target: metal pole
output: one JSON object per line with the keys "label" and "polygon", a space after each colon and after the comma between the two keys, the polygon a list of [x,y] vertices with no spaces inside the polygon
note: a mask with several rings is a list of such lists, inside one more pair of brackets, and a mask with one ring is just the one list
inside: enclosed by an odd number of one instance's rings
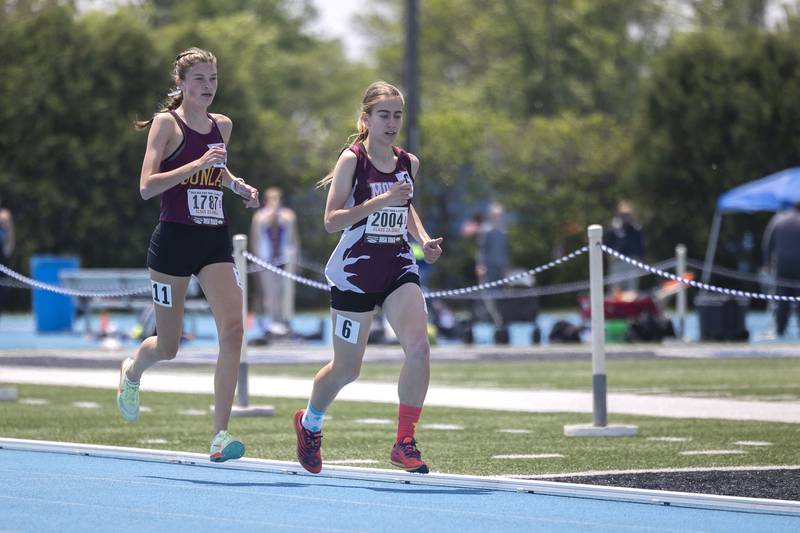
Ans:
{"label": "metal pole", "polygon": [[603,230],[601,225],[591,225],[588,229],[590,280],[591,326],[592,336],[592,374],[593,396],[593,426],[607,426],[607,381],[605,367],[605,332],[604,299],[602,239]]}
{"label": "metal pole", "polygon": [[[678,339],[685,340],[686,331],[685,327],[686,313],[687,296],[686,292],[687,288],[684,283],[679,283],[678,292],[676,296],[676,313],[678,320]],[[675,249],[676,255],[676,273],[679,278],[683,279],[686,273],[686,265],[687,251],[686,246],[682,244],[678,244]]]}
{"label": "metal pole", "polygon": [[249,404],[248,379],[247,344],[246,328],[248,311],[247,266],[246,259],[243,254],[247,247],[247,236],[242,234],[238,234],[233,237],[233,252],[235,265],[238,272],[238,278],[242,293],[242,309],[243,331],[240,358],[239,374],[237,390],[237,402],[240,407],[247,407]]}
{"label": "metal pole", "polygon": [[418,92],[418,35],[419,31],[418,16],[418,0],[405,0],[405,50],[403,79],[406,109],[405,117],[406,131],[406,147],[409,152],[417,154],[419,149],[418,116],[419,103]]}
{"label": "metal pole", "polygon": [[717,246],[720,231],[722,214],[716,209],[714,216],[709,236],[709,241],[707,247],[701,279],[703,283],[708,283],[712,273],[713,263]]}

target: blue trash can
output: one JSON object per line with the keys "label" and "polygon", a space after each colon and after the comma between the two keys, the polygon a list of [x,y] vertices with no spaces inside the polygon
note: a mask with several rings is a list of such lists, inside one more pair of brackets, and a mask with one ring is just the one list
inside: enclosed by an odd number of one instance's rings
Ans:
{"label": "blue trash can", "polygon": [[[37,332],[52,332],[68,330],[72,329],[75,316],[75,305],[72,297],[62,295],[43,289],[34,289],[32,298],[33,310]],[[30,261],[30,268],[33,279],[49,284],[60,285],[59,278],[59,271],[79,268],[79,258],[72,256],[31,256]]]}

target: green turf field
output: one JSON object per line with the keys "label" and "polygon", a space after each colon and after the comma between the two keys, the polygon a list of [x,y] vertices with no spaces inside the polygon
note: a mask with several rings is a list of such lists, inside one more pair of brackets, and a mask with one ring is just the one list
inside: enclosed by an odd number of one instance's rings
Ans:
{"label": "green turf field", "polygon": [[[659,359],[611,360],[606,362],[609,391],[649,394],[668,394],[684,396],[791,401],[800,400],[800,358],[755,358],[751,359]],[[591,361],[545,361],[460,363],[448,362],[432,362],[431,384],[507,388],[591,390]],[[251,368],[254,373],[312,378],[321,365],[271,365]],[[399,374],[399,363],[371,363],[367,360],[363,365],[360,380],[395,381]]]}
{"label": "green turf field", "polygon": [[[800,424],[672,419],[611,415],[609,423],[638,425],[640,435],[630,438],[564,438],[563,425],[592,422],[589,414],[536,414],[429,407],[424,412],[418,434],[421,449],[434,471],[478,475],[528,475],[580,471],[725,466],[784,465],[797,464]],[[19,399],[15,402],[0,402],[0,436],[7,437],[178,450],[206,453],[211,429],[210,396],[143,392],[142,405],[149,408],[134,425],[124,422],[117,413],[114,390],[18,385]],[[388,457],[394,434],[395,407],[391,405],[337,401],[330,409],[322,448],[326,460],[374,460],[363,465],[391,469]],[[304,402],[290,399],[253,398],[253,402],[274,404],[277,415],[269,418],[234,418],[230,429],[248,444],[247,456],[294,461],[294,435],[290,421],[291,413]],[[521,459],[498,459],[493,456],[517,454],[558,454],[564,457]],[[733,455],[680,455],[684,452],[703,450],[737,450],[744,453]],[[427,424],[450,425],[464,429],[450,430],[427,428]],[[362,423],[362,419],[387,420],[386,425]],[[499,430],[522,430],[528,433],[512,433]],[[758,446],[741,442],[769,443]]]}

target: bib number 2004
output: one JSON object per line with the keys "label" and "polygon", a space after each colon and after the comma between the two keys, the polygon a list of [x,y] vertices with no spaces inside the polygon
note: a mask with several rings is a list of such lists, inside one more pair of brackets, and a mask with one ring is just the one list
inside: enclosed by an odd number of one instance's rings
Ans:
{"label": "bib number 2004", "polygon": [[374,243],[395,243],[402,239],[406,232],[408,211],[407,207],[386,207],[369,215],[367,222],[365,231],[367,242]]}

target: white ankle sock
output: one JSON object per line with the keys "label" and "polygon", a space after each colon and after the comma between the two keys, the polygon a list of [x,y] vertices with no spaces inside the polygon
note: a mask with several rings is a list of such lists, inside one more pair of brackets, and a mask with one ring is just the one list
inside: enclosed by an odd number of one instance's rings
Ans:
{"label": "white ankle sock", "polygon": [[301,423],[305,428],[313,432],[319,432],[322,428],[325,411],[321,411],[312,406],[311,402],[309,401],[305,412],[302,418]]}

